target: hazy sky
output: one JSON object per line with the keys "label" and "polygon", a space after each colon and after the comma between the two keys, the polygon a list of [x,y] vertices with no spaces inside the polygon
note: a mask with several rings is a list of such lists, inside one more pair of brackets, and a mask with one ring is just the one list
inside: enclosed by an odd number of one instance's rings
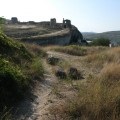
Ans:
{"label": "hazy sky", "polygon": [[46,21],[50,19],[51,18],[56,18],[57,20],[57,22],[62,22],[62,20],[63,18],[68,19],[70,19],[72,23],[73,24],[78,27],[80,31],[85,32],[100,32],[109,31],[120,30],[120,0],[0,0],[0,16],[4,16],[4,17],[9,19],[13,16],[14,17],[19,17],[17,18],[21,21],[28,21],[32,20],[37,21]]}

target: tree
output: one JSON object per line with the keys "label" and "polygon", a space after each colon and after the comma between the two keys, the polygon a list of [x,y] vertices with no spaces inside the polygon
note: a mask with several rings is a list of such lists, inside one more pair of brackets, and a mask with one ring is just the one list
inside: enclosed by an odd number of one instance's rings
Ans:
{"label": "tree", "polygon": [[94,39],[91,43],[91,45],[98,46],[109,46],[110,42],[110,40],[106,38],[96,38],[98,39]]}

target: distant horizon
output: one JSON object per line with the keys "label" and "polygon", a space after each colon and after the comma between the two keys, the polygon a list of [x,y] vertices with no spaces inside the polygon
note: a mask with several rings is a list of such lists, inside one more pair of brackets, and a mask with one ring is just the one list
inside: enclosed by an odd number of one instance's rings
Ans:
{"label": "distant horizon", "polygon": [[120,31],[120,30],[113,30],[111,31],[107,30],[109,31],[97,32],[86,31],[82,31],[82,33],[100,33],[113,32]]}

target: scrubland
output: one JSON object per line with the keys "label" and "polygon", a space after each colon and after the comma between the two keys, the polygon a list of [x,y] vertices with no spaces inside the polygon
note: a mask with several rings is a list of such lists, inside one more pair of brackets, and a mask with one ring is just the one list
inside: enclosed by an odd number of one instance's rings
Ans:
{"label": "scrubland", "polygon": [[[2,33],[0,33],[0,120],[7,119],[12,119],[10,112],[13,104],[18,102],[26,96],[30,90],[34,88],[33,84],[35,79],[39,80],[44,79],[44,74],[48,73],[44,70],[51,68],[50,75],[54,76],[57,82],[48,89],[51,89],[50,95],[52,99],[47,101],[50,101],[49,112],[50,116],[46,119],[59,120],[120,120],[120,47],[115,47],[113,48],[93,46],[90,47],[73,45],[67,46],[54,46],[42,47],[37,45],[33,45],[26,43],[21,43],[11,39]],[[60,79],[55,76],[55,71],[58,67],[62,68],[67,74],[70,67],[75,67],[80,72],[82,77],[79,79],[75,80],[68,77],[64,79]],[[47,55],[51,55],[59,58],[61,60],[54,65],[47,65],[48,63],[46,61]],[[42,63],[44,60],[45,64]]]}
{"label": "scrubland", "polygon": [[[84,79],[75,81],[73,80],[69,80],[72,82],[66,82],[65,84],[72,86],[73,92],[75,88],[76,89],[77,89],[75,96],[73,95],[68,99],[58,105],[54,106],[54,108],[50,109],[55,119],[72,120],[78,120],[76,119],[83,120],[119,120],[120,118],[120,48],[118,47],[111,48],[105,47],[88,47],[72,46],[69,46],[65,47],[57,47],[52,50],[58,51],[64,54],[70,55],[70,56],[67,61],[72,66],[74,66],[81,70],[84,69],[83,75]],[[62,80],[65,81],[70,81],[68,80]],[[78,57],[75,59],[76,55]],[[72,52],[67,52],[70,51]],[[83,52],[82,54],[80,53]],[[72,59],[73,56],[73,61]]]}

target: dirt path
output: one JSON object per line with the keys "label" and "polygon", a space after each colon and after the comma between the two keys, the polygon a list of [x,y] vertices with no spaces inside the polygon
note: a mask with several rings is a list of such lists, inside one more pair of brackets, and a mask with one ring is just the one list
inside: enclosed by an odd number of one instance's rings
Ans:
{"label": "dirt path", "polygon": [[40,37],[46,37],[44,38],[48,37],[61,36],[68,34],[66,35],[68,35],[70,31],[68,30],[70,29],[65,29],[63,30],[55,31],[51,33],[40,35],[34,36],[31,38]]}
{"label": "dirt path", "polygon": [[52,89],[53,85],[57,83],[57,81],[55,77],[52,73],[51,67],[47,64],[45,60],[43,60],[43,64],[46,72],[45,77],[45,79],[40,86],[40,83],[36,88],[36,93],[35,91],[36,96],[38,96],[37,100],[36,100],[38,104],[37,104],[35,108],[35,114],[34,112],[35,117],[37,114],[37,116],[36,120],[48,120],[49,113],[48,109],[52,103],[51,100],[52,102]]}
{"label": "dirt path", "polygon": [[35,80],[34,87],[35,87],[34,92],[33,90],[29,98],[27,98],[23,101],[17,107],[15,111],[16,116],[15,119],[20,120],[48,120],[48,109],[52,103],[51,101],[52,97],[51,90],[52,92],[52,86],[57,83],[57,81],[55,77],[52,73],[51,67],[46,63],[46,60],[43,60],[43,65],[45,69],[46,73],[44,76],[45,76],[45,79],[43,80]]}
{"label": "dirt path", "polygon": [[[50,107],[54,104],[56,104],[57,103],[52,101],[59,101],[61,100],[55,98],[52,92],[53,86],[57,86],[58,82],[58,81],[54,74],[53,73],[52,68],[53,67],[48,64],[47,64],[45,59],[43,59],[43,65],[45,69],[45,79],[43,80],[35,80],[35,84],[34,88],[35,88],[31,95],[30,94],[29,100],[27,97],[25,101],[21,102],[21,103],[18,107],[16,111],[17,111],[17,120],[49,120],[49,107]],[[55,56],[61,58],[70,62],[76,67],[80,67],[81,64],[78,64],[82,58],[77,56],[74,56],[62,53],[52,51],[48,51],[47,54]],[[70,89],[63,86],[62,87],[64,88],[61,88],[64,95],[65,97],[67,94],[71,94],[72,89],[67,91],[67,89]],[[75,61],[77,62],[74,62]],[[77,66],[78,65],[80,66]]]}

